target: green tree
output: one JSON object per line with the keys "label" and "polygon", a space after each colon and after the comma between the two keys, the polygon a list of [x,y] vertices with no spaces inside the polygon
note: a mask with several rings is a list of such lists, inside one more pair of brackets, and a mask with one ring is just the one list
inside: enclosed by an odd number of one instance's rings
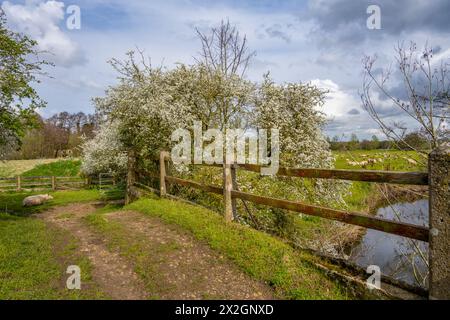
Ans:
{"label": "green tree", "polygon": [[40,98],[35,90],[31,85],[34,83],[39,83],[38,76],[43,75],[42,66],[50,63],[39,59],[35,41],[22,34],[13,32],[7,28],[5,15],[0,8],[0,158],[2,158],[10,151],[20,145],[21,138],[24,136],[26,129],[33,125],[33,121],[36,109],[45,106],[45,102]]}
{"label": "green tree", "polygon": [[351,136],[350,141],[347,143],[349,151],[350,150],[355,150],[359,148],[359,144],[360,142],[356,134],[354,133],[352,133]]}
{"label": "green tree", "polygon": [[402,149],[411,150],[424,150],[428,151],[430,148],[431,144],[426,135],[419,131],[415,131],[415,132],[408,133],[403,139],[402,141],[399,141],[399,145]]}

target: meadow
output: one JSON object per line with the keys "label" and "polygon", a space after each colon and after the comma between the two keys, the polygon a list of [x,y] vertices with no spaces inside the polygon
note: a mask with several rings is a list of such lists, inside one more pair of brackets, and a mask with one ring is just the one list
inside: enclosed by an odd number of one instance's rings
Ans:
{"label": "meadow", "polygon": [[360,169],[375,170],[398,171],[426,171],[427,162],[424,156],[415,151],[393,150],[354,150],[350,151],[334,151],[333,154],[336,160],[335,167],[338,169]]}
{"label": "meadow", "polygon": [[[352,151],[333,151],[336,160],[335,165],[336,169],[369,170],[401,171],[405,172],[414,171],[427,172],[427,160],[425,156],[415,151],[393,150],[354,150]],[[384,204],[386,195],[380,192],[380,184],[356,181],[351,183],[349,194],[345,195],[344,199],[350,210],[372,212]],[[400,200],[405,196],[410,196],[409,192],[404,193],[405,190],[409,190],[409,187],[404,187],[401,194],[393,195]],[[394,189],[388,189],[391,194]],[[414,192],[421,191],[423,190],[414,190]]]}
{"label": "meadow", "polygon": [[49,176],[53,175],[58,176],[75,176],[79,174],[79,170],[81,165],[81,161],[77,159],[66,160],[62,160],[58,158],[53,158],[51,159],[42,159],[20,160],[16,160],[0,161],[0,177],[13,177],[18,175],[29,176]]}
{"label": "meadow", "polygon": [[16,160],[0,161],[0,177],[14,177],[34,168],[38,165],[43,165],[58,161],[60,159],[33,159],[29,160]]}

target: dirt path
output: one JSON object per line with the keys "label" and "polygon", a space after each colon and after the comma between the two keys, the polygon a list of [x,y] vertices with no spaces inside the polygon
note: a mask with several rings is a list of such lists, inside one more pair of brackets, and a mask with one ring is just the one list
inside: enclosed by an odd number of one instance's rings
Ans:
{"label": "dirt path", "polygon": [[[39,217],[52,224],[69,232],[79,240],[79,247],[80,253],[88,257],[93,267],[92,274],[94,282],[97,283],[101,290],[113,299],[144,299],[148,296],[141,281],[134,271],[133,266],[117,253],[109,251],[105,244],[103,239],[93,232],[83,223],[82,218],[90,213],[94,212],[96,209],[92,204],[75,204],[62,207],[54,208],[39,215]],[[83,272],[81,269],[81,277],[83,277]]]}
{"label": "dirt path", "polygon": [[156,288],[158,296],[163,299],[273,299],[273,292],[269,287],[252,279],[235,266],[232,262],[217,253],[205,244],[200,242],[181,228],[163,223],[160,219],[146,216],[138,212],[128,211],[117,211],[106,215],[106,218],[119,223],[125,227],[132,243],[133,238],[145,238],[145,250],[152,253],[152,260],[156,268],[157,280],[160,285]]}
{"label": "dirt path", "polygon": [[118,223],[125,231],[126,243],[132,246],[137,246],[144,257],[140,257],[139,274],[143,274],[155,284],[148,292],[140,277],[135,273],[136,265],[132,262],[127,260],[117,252],[112,252],[106,245],[108,240],[91,229],[82,218],[97,209],[92,205],[88,204],[76,204],[63,207],[55,208],[39,215],[47,222],[66,230],[80,240],[80,251],[89,258],[93,266],[92,277],[104,292],[108,294],[114,299],[142,299],[149,297],[164,299],[274,299],[273,293],[270,287],[252,279],[241,271],[231,262],[214,251],[207,245],[198,241],[185,231],[177,227],[163,223],[160,219],[149,217],[137,212],[129,211],[118,211],[102,215],[110,222]]}

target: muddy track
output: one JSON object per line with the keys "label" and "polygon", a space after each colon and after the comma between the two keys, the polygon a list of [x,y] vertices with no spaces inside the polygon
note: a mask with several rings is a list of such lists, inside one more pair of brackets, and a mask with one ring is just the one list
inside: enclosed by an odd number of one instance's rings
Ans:
{"label": "muddy track", "polygon": [[175,226],[164,223],[160,219],[146,216],[138,212],[120,210],[102,215],[110,222],[118,223],[124,231],[126,243],[132,246],[138,246],[145,254],[145,263],[138,266],[140,275],[145,274],[154,285],[148,287],[148,278],[145,283],[136,272],[136,263],[108,246],[109,236],[103,236],[88,225],[83,218],[96,210],[96,204],[73,204],[68,206],[54,208],[38,215],[40,219],[73,235],[79,242],[78,252],[88,257],[92,265],[92,277],[98,288],[113,299],[144,299],[148,298],[167,299],[274,299],[274,294],[270,287],[251,278],[239,269],[230,261],[213,250],[207,245],[195,239],[187,232]]}
{"label": "muddy track", "polygon": [[151,263],[154,267],[157,282],[156,293],[159,298],[164,299],[274,299],[273,292],[268,286],[252,279],[240,270],[230,261],[210,248],[207,244],[200,242],[187,232],[176,226],[166,224],[157,218],[146,216],[138,212],[128,211],[118,211],[105,215],[106,219],[120,223],[125,229],[131,244],[137,239],[146,239],[140,246],[146,251],[151,253]]}
{"label": "muddy track", "polygon": [[[89,229],[81,219],[96,210],[96,206],[89,204],[74,204],[67,206],[54,208],[37,216],[43,220],[70,233],[79,241],[79,245],[78,249],[80,253],[88,257],[93,267],[92,274],[93,280],[103,292],[113,299],[144,299],[148,296],[140,279],[134,271],[133,266],[117,253],[109,250],[101,237]],[[83,278],[83,270],[81,270],[81,282]]]}

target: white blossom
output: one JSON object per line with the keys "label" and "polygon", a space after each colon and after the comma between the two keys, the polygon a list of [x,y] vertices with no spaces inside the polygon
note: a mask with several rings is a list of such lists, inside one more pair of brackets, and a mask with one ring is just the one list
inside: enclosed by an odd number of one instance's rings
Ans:
{"label": "white blossom", "polygon": [[119,139],[119,126],[118,122],[106,122],[101,125],[94,138],[85,142],[82,146],[83,154],[82,168],[81,169],[84,174],[91,175],[102,173],[122,173],[126,171],[127,163],[127,156],[123,144]]}

